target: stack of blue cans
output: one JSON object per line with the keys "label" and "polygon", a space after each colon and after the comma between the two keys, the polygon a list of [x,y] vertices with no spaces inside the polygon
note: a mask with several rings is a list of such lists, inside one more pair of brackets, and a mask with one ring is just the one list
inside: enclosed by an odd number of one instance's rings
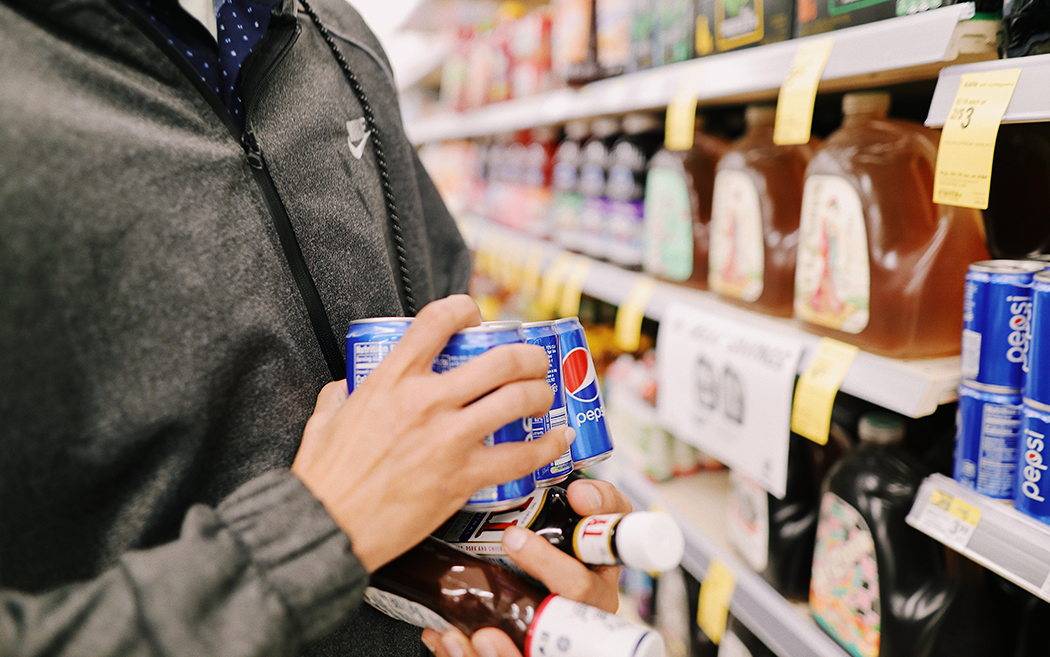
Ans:
{"label": "stack of blue cans", "polygon": [[1028,355],[1029,368],[1022,388],[1023,400],[1020,435],[1018,440],[1016,482],[1014,498],[1015,507],[1023,512],[1044,522],[1050,523],[1050,479],[1048,472],[1046,439],[1050,426],[1050,347],[1050,270],[1045,270],[1034,275],[1032,288],[1033,304],[1032,309],[1031,338]]}

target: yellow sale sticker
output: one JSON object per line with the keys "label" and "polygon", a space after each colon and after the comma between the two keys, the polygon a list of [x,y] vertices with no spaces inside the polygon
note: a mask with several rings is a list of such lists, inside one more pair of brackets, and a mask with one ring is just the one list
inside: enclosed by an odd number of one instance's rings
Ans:
{"label": "yellow sale sticker", "polygon": [[561,252],[555,258],[549,269],[544,273],[538,301],[538,307],[543,314],[553,314],[558,302],[558,296],[564,281],[568,267],[572,261],[572,256],[566,252]]}
{"label": "yellow sale sticker", "polygon": [[796,51],[788,74],[779,91],[774,132],[774,143],[778,145],[805,144],[810,140],[814,104],[819,81],[834,44],[834,37],[825,37],[802,42]]}
{"label": "yellow sale sticker", "polygon": [[954,499],[947,510],[952,515],[958,518],[967,524],[974,526],[978,524],[982,512],[978,509],[958,499]]}
{"label": "yellow sale sticker", "polygon": [[735,575],[726,563],[717,558],[711,560],[702,582],[699,595],[697,615],[697,623],[701,630],[716,644],[720,643],[722,637],[725,631],[728,617],[729,603],[735,588]]}
{"label": "yellow sale sticker", "polygon": [[617,347],[626,352],[634,352],[639,348],[641,327],[647,305],[652,298],[656,288],[652,280],[645,278],[639,278],[632,287],[627,297],[618,309],[615,324],[615,342]]}
{"label": "yellow sale sticker", "polygon": [[579,256],[569,268],[562,292],[560,303],[558,307],[558,313],[560,317],[570,317],[579,315],[580,302],[584,284],[590,269],[590,260]]}
{"label": "yellow sale sticker", "polygon": [[1000,124],[1020,75],[1020,69],[1007,69],[982,73],[962,74],[956,96],[942,130],[936,163],[933,199],[935,203],[982,209],[987,209],[995,142]]}
{"label": "yellow sale sticker", "polygon": [[822,445],[827,443],[830,426],[832,406],[840,385],[858,352],[858,348],[829,338],[821,338],[816,355],[812,363],[800,376],[795,388],[791,420],[791,430]]}

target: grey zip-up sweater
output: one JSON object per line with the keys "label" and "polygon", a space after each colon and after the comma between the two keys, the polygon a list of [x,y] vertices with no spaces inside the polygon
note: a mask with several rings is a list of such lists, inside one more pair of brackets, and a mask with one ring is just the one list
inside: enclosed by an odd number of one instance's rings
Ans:
{"label": "grey zip-up sweater", "polygon": [[[0,0],[0,655],[362,655],[420,655],[419,631],[385,618],[360,602],[367,578],[347,538],[289,470],[317,392],[330,377],[274,225],[273,214],[286,209],[337,338],[355,318],[403,314],[403,296],[372,146],[348,126],[362,117],[362,108],[314,24],[285,0],[244,72],[248,129],[262,152],[262,168],[251,166],[239,131],[189,66],[133,11],[117,0]],[[344,0],[314,0],[315,8],[358,78],[377,118],[403,229],[411,284],[417,305],[466,288],[470,261],[462,240],[402,130],[388,63],[375,39]]]}

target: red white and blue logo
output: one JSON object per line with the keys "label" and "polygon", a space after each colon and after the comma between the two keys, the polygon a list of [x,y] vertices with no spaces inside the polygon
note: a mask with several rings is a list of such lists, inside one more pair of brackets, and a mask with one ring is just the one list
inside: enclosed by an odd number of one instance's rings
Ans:
{"label": "red white and blue logo", "polygon": [[588,403],[597,401],[599,397],[599,389],[592,359],[585,347],[576,347],[567,352],[562,359],[562,377],[566,393],[578,402]]}

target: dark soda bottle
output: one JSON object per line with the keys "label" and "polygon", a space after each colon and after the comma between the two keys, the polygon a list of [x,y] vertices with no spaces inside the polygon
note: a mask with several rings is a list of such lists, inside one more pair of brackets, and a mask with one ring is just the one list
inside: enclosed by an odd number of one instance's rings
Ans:
{"label": "dark soda bottle", "polygon": [[551,656],[570,657],[664,657],[664,644],[657,633],[591,606],[554,595],[535,580],[458,549],[433,537],[429,538],[373,573],[365,597],[369,604],[395,618],[441,631],[456,627],[468,636],[485,627],[496,627],[506,632],[525,657]]}

